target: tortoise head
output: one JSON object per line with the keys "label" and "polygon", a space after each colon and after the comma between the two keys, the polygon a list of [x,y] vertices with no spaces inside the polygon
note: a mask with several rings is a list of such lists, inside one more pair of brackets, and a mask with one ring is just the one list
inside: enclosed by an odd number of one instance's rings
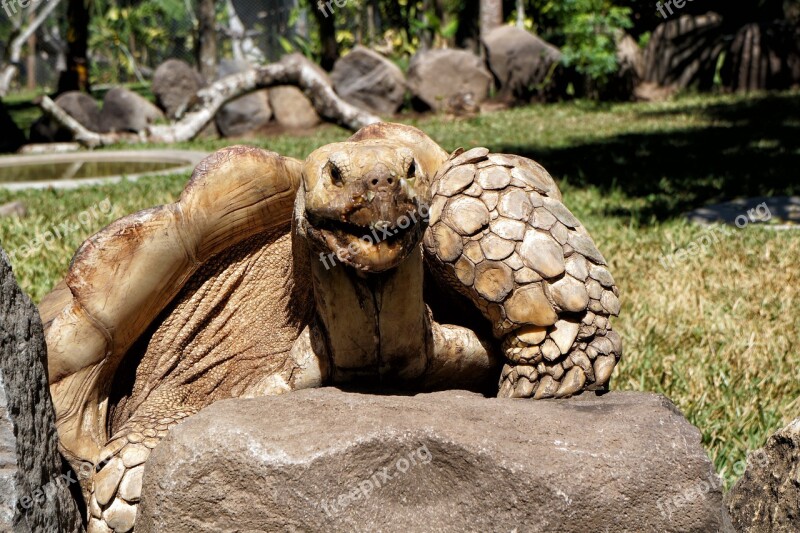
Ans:
{"label": "tortoise head", "polygon": [[396,267],[418,246],[427,224],[428,216],[429,186],[438,167],[438,158],[432,158],[404,140],[381,138],[365,138],[327,145],[313,152],[306,161],[303,168],[304,217],[306,221],[307,233],[316,251],[327,256],[333,255],[339,262],[365,272],[382,272]]}

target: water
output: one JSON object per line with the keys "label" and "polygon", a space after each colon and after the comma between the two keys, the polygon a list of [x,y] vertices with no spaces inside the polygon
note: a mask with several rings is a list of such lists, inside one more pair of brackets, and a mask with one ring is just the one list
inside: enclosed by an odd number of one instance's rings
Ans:
{"label": "water", "polygon": [[4,183],[92,178],[100,178],[121,175],[129,175],[161,171],[185,166],[188,162],[184,161],[172,162],[119,160],[119,161],[64,162],[46,163],[28,163],[5,166],[0,166],[0,183]]}

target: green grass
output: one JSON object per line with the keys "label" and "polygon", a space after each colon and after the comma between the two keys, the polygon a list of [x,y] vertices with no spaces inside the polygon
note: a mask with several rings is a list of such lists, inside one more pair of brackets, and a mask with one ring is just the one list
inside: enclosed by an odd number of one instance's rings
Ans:
{"label": "green grass", "polygon": [[[702,97],[688,96],[669,103],[601,105],[583,102],[521,108],[459,121],[439,116],[410,120],[450,150],[478,145],[531,157],[545,165],[561,184],[567,204],[584,222],[609,261],[621,291],[623,310],[615,325],[625,341],[625,354],[612,386],[619,389],[654,391],[668,395],[702,432],[703,443],[729,485],[734,480],[747,451],[760,447],[769,434],[797,416],[800,409],[799,355],[796,343],[800,332],[799,297],[800,235],[790,232],[774,232],[755,227],[733,230],[709,247],[668,269],[660,263],[661,257],[700,239],[705,230],[685,223],[679,215],[689,208],[740,196],[800,193],[800,92],[771,95]],[[187,177],[183,175],[70,191],[0,193],[0,203],[21,199],[30,209],[27,219],[0,219],[0,242],[10,254],[22,285],[38,302],[66,271],[71,254],[85,238],[118,216],[175,199]],[[320,144],[345,139],[349,132],[327,125],[308,137],[278,136],[247,141],[286,155],[303,157]],[[62,238],[22,253],[40,234],[67,221],[73,228]],[[233,144],[229,141],[199,141],[180,147],[210,150]],[[90,208],[109,198],[109,212]]]}

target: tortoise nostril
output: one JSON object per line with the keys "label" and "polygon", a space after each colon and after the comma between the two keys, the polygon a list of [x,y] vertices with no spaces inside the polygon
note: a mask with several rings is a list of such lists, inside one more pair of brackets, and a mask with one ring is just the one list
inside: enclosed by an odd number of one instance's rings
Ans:
{"label": "tortoise nostril", "polygon": [[389,185],[392,185],[393,183],[393,178],[388,178],[388,180],[387,180]]}
{"label": "tortoise nostril", "polygon": [[379,180],[377,179],[373,179],[371,182],[373,186],[377,186],[379,182]]}

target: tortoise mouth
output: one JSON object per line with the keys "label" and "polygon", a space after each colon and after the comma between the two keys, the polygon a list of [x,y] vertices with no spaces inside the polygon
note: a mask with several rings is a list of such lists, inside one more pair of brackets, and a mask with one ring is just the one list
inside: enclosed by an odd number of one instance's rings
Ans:
{"label": "tortoise mouth", "polygon": [[366,226],[347,221],[335,220],[323,217],[317,217],[307,213],[310,235],[320,248],[320,259],[327,268],[335,267],[338,262],[365,272],[382,272],[396,267],[414,250],[420,241],[425,228],[424,221],[410,211],[395,221],[379,221]]}

